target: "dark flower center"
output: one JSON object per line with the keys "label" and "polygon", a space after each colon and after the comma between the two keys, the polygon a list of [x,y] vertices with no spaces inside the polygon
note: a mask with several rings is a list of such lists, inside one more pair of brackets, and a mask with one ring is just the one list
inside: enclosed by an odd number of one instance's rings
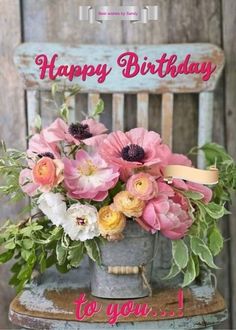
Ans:
{"label": "dark flower center", "polygon": [[46,157],[53,159],[55,159],[54,155],[50,152],[44,152],[46,153],[42,153],[38,154],[38,156],[39,158]]}
{"label": "dark flower center", "polygon": [[122,158],[127,161],[134,162],[140,162],[144,159],[145,155],[144,149],[140,146],[135,144],[131,144],[129,145],[128,145],[122,149],[121,154]]}
{"label": "dark flower center", "polygon": [[90,133],[89,126],[87,124],[73,123],[71,124],[70,125],[68,131],[75,139],[81,140],[86,139],[92,137],[92,134]]}
{"label": "dark flower center", "polygon": [[83,226],[87,224],[87,223],[86,219],[78,217],[76,219],[77,224],[81,226]]}

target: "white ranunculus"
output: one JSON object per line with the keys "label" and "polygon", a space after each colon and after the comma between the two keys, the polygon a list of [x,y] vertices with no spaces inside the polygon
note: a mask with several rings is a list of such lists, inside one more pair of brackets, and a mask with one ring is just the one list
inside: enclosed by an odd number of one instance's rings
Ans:
{"label": "white ranunculus", "polygon": [[65,220],[67,215],[66,214],[66,203],[65,203],[63,195],[59,193],[45,192],[39,197],[38,202],[38,206],[41,211],[52,221],[52,223],[58,226],[62,224]]}
{"label": "white ranunculus", "polygon": [[67,233],[72,240],[77,240],[84,241],[95,237],[100,235],[98,227],[98,213],[95,207],[90,205],[85,205],[77,203],[70,207],[67,211],[67,218],[62,225],[64,229],[65,233]]}

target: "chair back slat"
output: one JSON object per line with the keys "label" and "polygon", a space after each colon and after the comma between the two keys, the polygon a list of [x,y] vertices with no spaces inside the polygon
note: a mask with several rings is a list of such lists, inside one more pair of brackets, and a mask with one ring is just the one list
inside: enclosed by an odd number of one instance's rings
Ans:
{"label": "chair back slat", "polygon": [[162,100],[161,119],[161,130],[163,141],[164,143],[168,144],[171,149],[172,147],[172,141],[173,121],[173,105],[174,97],[172,93],[164,93],[162,96]]}
{"label": "chair back slat", "polygon": [[112,129],[115,130],[124,130],[124,94],[118,93],[116,93],[112,95]]}
{"label": "chair back slat", "polygon": [[148,129],[149,122],[148,115],[149,101],[149,97],[148,93],[138,93],[137,96],[137,126],[139,127],[143,127],[147,129]]}
{"label": "chair back slat", "polygon": [[[207,142],[211,142],[212,138],[213,122],[213,93],[211,92],[203,92],[199,94],[199,107],[198,128],[198,146],[201,146]],[[200,168],[204,168],[205,164],[204,157],[202,152],[200,152],[198,156],[198,167]]]}
{"label": "chair back slat", "polygon": [[37,90],[27,90],[26,94],[27,106],[27,129],[28,135],[30,135],[34,133],[34,123],[36,116],[36,115],[40,113],[40,104],[39,100],[40,96],[40,92]]}

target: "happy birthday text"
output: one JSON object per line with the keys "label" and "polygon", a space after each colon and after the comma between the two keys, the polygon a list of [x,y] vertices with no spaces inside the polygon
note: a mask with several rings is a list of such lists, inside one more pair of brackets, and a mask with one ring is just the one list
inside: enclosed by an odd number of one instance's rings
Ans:
{"label": "happy birthday text", "polygon": [[[145,76],[155,75],[160,78],[163,78],[169,75],[173,79],[180,75],[187,75],[191,74],[200,75],[203,81],[208,81],[216,68],[215,64],[209,61],[198,62],[193,60],[191,54],[187,54],[183,60],[179,61],[178,56],[174,54],[170,55],[164,53],[157,59],[153,61],[149,60],[148,56],[140,57],[134,52],[127,51],[121,54],[117,57],[116,64],[121,71],[124,78],[133,78],[138,75]],[[53,54],[50,58],[45,54],[40,54],[35,57],[35,62],[39,69],[40,79],[48,79],[53,80],[64,77],[71,81],[76,77],[80,77],[81,81],[85,81],[90,77],[95,77],[100,84],[104,83],[111,72],[113,68],[109,67],[107,63],[93,64],[85,64],[81,65],[77,64],[58,64],[58,54]]]}

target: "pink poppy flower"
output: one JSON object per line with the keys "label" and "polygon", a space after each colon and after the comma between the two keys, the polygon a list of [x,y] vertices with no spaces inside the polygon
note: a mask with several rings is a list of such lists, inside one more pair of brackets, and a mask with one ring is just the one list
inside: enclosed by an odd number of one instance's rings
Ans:
{"label": "pink poppy flower", "polygon": [[29,141],[29,146],[27,152],[28,157],[32,160],[33,159],[34,160],[39,154],[41,157],[45,156],[47,157],[61,159],[60,150],[56,143],[51,142],[46,140],[44,136],[44,130],[42,130],[39,134],[35,134]]}
{"label": "pink poppy flower", "polygon": [[49,127],[43,130],[43,134],[45,138],[48,142],[53,143],[61,141],[65,141],[71,144],[76,144],[78,145],[82,142],[87,145],[92,146],[96,146],[108,135],[104,133],[108,130],[103,124],[98,122],[91,118],[84,120],[80,123],[73,123],[69,125],[59,118],[57,118]]}
{"label": "pink poppy flower", "polygon": [[154,233],[159,230],[163,235],[173,240],[182,238],[186,233],[188,229],[192,224],[193,220],[187,212],[181,208],[181,205],[173,202],[173,200],[168,200],[167,196],[161,195],[148,202],[143,212],[142,217],[138,221],[144,228]]}
{"label": "pink poppy flower", "polygon": [[182,154],[172,153],[170,153],[169,158],[168,156],[167,161],[168,165],[177,165],[192,166],[192,161],[186,156]]}
{"label": "pink poppy flower", "polygon": [[101,158],[99,154],[95,154],[91,156],[83,150],[79,150],[76,154],[75,160],[64,158],[64,168],[65,186],[68,191],[68,195],[72,198],[77,199],[91,199],[97,201],[101,201],[105,199],[108,194],[108,190],[114,187],[118,180],[119,176],[119,172],[114,167],[110,166]]}
{"label": "pink poppy flower", "polygon": [[127,180],[128,177],[132,174],[132,170],[143,167],[149,167],[155,165],[160,165],[164,163],[170,151],[167,145],[163,144],[159,134],[152,131],[148,131],[143,128],[135,128],[126,133],[119,131],[114,132],[108,135],[106,139],[102,142],[99,148],[99,152],[104,159],[110,164],[113,164],[119,167],[123,180]]}

